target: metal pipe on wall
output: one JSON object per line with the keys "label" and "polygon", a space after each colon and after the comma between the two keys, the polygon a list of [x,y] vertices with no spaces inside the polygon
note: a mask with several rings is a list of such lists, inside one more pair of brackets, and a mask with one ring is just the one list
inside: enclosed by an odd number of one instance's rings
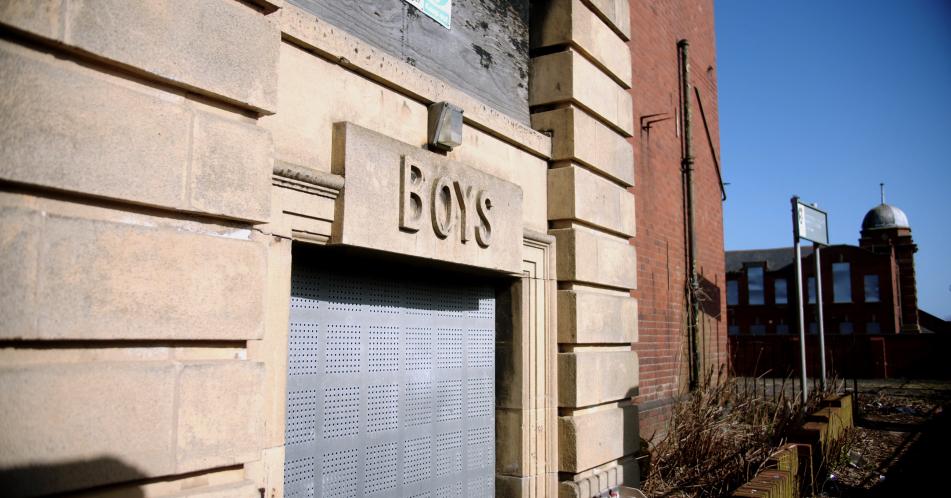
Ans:
{"label": "metal pipe on wall", "polygon": [[681,57],[683,110],[684,122],[684,156],[682,160],[682,170],[686,177],[687,191],[687,225],[689,252],[688,259],[690,286],[689,298],[690,330],[690,339],[692,343],[692,369],[691,390],[695,390],[699,384],[700,376],[699,331],[698,323],[699,313],[699,283],[697,277],[697,255],[695,221],[695,194],[693,174],[694,168],[694,162],[692,142],[692,116],[690,100],[689,40],[684,39],[677,42]]}

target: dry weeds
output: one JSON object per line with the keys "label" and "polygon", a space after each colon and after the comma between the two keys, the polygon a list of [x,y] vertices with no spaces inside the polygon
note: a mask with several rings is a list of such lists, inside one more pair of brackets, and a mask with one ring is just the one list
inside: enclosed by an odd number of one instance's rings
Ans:
{"label": "dry weeds", "polygon": [[[763,467],[767,460],[785,441],[784,434],[791,429],[802,425],[806,413],[799,404],[790,404],[789,400],[774,401],[757,397],[751,390],[741,387],[735,378],[714,382],[710,381],[714,376],[712,370],[701,384],[701,388],[674,405],[667,434],[650,445],[649,454],[642,457],[642,491],[650,497],[712,498],[729,496],[734,490],[754,477]],[[827,392],[813,392],[810,397],[809,411],[814,409]],[[717,380],[725,377],[717,374]]]}

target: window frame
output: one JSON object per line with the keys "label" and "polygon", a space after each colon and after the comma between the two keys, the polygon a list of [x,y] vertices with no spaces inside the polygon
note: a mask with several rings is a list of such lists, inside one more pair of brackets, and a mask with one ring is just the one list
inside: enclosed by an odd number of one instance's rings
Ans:
{"label": "window frame", "polygon": [[[747,286],[747,304],[751,306],[758,306],[765,305],[765,272],[763,266],[752,266],[746,268]],[[759,274],[758,278],[759,288],[756,294],[759,297],[758,302],[754,302],[754,292],[753,287],[751,284],[753,280],[750,274],[752,272],[758,272]]]}
{"label": "window frame", "polygon": [[[833,303],[852,303],[851,272],[850,262],[832,262],[833,288]],[[842,272],[836,269],[845,267],[844,278],[840,279]]]}
{"label": "window frame", "polygon": [[[877,303],[881,302],[881,291],[879,275],[877,274],[869,274],[863,276],[864,296],[864,302],[873,303]],[[870,277],[874,279],[874,290],[875,296],[874,300],[869,300],[869,287]]]}

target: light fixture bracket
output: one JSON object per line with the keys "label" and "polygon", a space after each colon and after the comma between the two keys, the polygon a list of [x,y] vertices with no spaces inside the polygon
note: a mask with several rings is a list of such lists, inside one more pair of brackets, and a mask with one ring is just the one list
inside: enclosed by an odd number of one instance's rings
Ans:
{"label": "light fixture bracket", "polygon": [[462,137],[463,109],[448,102],[443,101],[431,104],[428,108],[428,143],[430,148],[445,151],[450,151],[462,144]]}

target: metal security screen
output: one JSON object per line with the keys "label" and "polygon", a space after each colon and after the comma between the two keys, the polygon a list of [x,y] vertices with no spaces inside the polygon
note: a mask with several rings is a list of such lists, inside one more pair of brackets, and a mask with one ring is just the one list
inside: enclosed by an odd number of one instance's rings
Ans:
{"label": "metal security screen", "polygon": [[354,275],[294,266],[292,275],[288,367],[284,493],[286,497],[350,497],[367,496],[406,497],[494,497],[495,436],[494,417],[495,296],[492,286],[444,284]]}

